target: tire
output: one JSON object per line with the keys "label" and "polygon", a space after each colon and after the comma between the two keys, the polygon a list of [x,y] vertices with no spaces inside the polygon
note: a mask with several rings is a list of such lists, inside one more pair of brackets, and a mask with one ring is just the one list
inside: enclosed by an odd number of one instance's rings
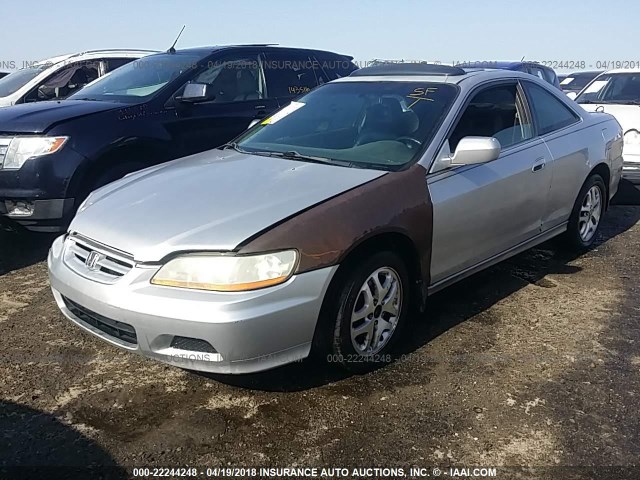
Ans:
{"label": "tire", "polygon": [[562,237],[563,244],[570,249],[579,253],[589,249],[595,241],[601,223],[602,217],[605,212],[607,189],[601,176],[597,174],[593,174],[586,181],[580,191],[576,200],[568,222],[567,230]]}
{"label": "tire", "polygon": [[[351,264],[348,271],[338,279],[337,289],[330,289],[332,297],[323,323],[328,330],[325,337],[328,341],[328,348],[324,349],[329,363],[337,364],[355,373],[363,373],[393,361],[392,351],[400,338],[410,311],[410,283],[408,271],[401,257],[390,251],[383,251],[371,255],[360,262]],[[387,294],[380,295],[374,280],[375,273],[381,286],[388,289]],[[362,333],[354,332],[352,337],[352,328],[363,328]],[[367,292],[365,284],[369,287]]]}

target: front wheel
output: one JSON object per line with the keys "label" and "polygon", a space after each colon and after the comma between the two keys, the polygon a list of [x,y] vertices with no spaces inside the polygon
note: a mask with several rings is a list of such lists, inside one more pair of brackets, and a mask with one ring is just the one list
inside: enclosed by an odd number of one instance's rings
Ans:
{"label": "front wheel", "polygon": [[391,361],[393,347],[400,337],[410,309],[410,285],[408,271],[402,259],[396,253],[385,251],[374,254],[356,264],[343,276],[335,297],[328,312],[330,316],[327,323],[332,329],[330,351],[328,360],[333,363],[337,363],[354,372],[364,372]]}
{"label": "front wheel", "polygon": [[605,209],[606,188],[602,178],[599,174],[594,174],[587,179],[580,192],[577,198],[568,223],[568,227],[564,239],[566,244],[576,250],[581,251],[591,247],[595,240],[600,226],[601,219]]}

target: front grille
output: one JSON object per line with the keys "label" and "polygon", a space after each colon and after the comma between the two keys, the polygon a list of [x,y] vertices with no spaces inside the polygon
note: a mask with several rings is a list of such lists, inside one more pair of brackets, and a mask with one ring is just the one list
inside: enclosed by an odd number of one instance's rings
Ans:
{"label": "front grille", "polygon": [[137,345],[137,336],[134,327],[128,324],[107,318],[88,309],[80,305],[65,297],[62,297],[65,304],[69,311],[82,322],[103,332],[109,337],[119,340],[129,345],[133,346]]}
{"label": "front grille", "polygon": [[3,166],[6,155],[9,145],[11,141],[11,138],[0,138],[0,168]]}
{"label": "front grille", "polygon": [[204,340],[189,337],[175,336],[171,342],[170,347],[182,350],[197,352],[210,353],[217,353],[217,351],[213,348],[211,344]]}
{"label": "front grille", "polygon": [[66,242],[64,259],[68,266],[78,273],[86,277],[105,283],[114,283],[129,272],[133,268],[135,263],[132,256],[128,254],[99,244],[91,240],[81,236],[72,234],[68,238]]}

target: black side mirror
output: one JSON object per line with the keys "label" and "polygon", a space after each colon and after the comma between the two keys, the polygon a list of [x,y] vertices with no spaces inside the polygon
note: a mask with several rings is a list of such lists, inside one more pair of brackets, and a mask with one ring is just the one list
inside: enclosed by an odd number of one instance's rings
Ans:
{"label": "black side mirror", "polygon": [[187,83],[181,96],[176,97],[176,100],[183,103],[200,103],[215,100],[215,95],[211,91],[211,87],[209,84],[197,83]]}

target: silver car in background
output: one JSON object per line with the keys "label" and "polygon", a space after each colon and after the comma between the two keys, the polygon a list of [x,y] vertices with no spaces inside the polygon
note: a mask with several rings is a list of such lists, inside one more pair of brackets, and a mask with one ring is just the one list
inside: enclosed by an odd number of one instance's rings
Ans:
{"label": "silver car in background", "polygon": [[54,241],[48,260],[52,290],[60,310],[75,324],[114,345],[182,368],[221,373],[246,373],[269,369],[319,353],[358,372],[388,362],[412,311],[423,308],[428,295],[493,264],[558,235],[576,251],[592,246],[602,217],[619,184],[622,167],[622,130],[610,114],[588,113],[553,86],[530,75],[511,71],[467,71],[454,67],[400,64],[371,67],[317,88],[260,123],[229,145],[135,173],[95,192],[83,203],[67,234]]}

